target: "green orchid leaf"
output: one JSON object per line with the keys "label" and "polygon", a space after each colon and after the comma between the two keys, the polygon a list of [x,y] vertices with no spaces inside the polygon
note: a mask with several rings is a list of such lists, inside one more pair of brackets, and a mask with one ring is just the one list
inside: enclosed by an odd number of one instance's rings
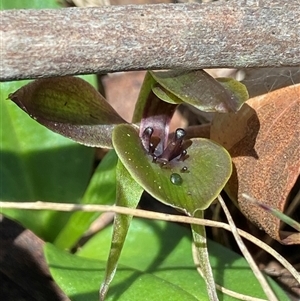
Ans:
{"label": "green orchid leaf", "polygon": [[216,81],[220,84],[227,90],[231,92],[232,99],[236,101],[234,111],[238,111],[242,106],[249,98],[248,90],[247,89],[245,85],[238,81],[232,78],[216,78]]}
{"label": "green orchid leaf", "polygon": [[[104,280],[101,286],[100,291],[100,301],[104,300],[108,291],[111,282],[116,272],[117,266],[129,227],[132,220],[132,216],[126,215],[116,214],[113,227],[113,231],[112,238],[111,247],[108,258]],[[117,168],[117,196],[116,205],[131,208],[136,208],[137,206],[143,191],[143,188],[134,180],[120,161],[118,161]]]}
{"label": "green orchid leaf", "polygon": [[175,104],[178,104],[182,102],[187,103],[202,111],[211,112],[220,112],[224,113],[232,111],[237,111],[248,98],[247,90],[245,86],[237,81],[232,79],[221,79],[220,82],[209,75],[205,71],[201,70],[184,71],[180,70],[173,70],[169,71],[162,71],[156,72],[152,71],[151,74],[157,83],[157,84],[152,87],[153,92],[164,101]]}
{"label": "green orchid leaf", "polygon": [[[101,161],[92,177],[81,201],[81,204],[113,204],[116,199],[116,167],[118,159],[114,150],[110,150]],[[99,212],[86,212],[78,211],[73,213],[66,224],[62,229],[54,242],[56,246],[62,249],[71,249],[88,229],[91,224],[100,214]]]}
{"label": "green orchid leaf", "polygon": [[158,84],[157,84],[153,86],[152,91],[157,97],[165,102],[178,105],[183,103],[184,101],[175,95],[171,92],[165,89],[161,86]]}
{"label": "green orchid leaf", "polygon": [[[153,301],[170,300],[174,301],[191,300],[207,301],[208,299],[204,281],[197,272],[191,254],[191,234],[188,228],[172,223],[134,218],[131,224],[129,232],[120,258],[118,271],[107,295],[106,301]],[[107,227],[97,234],[82,247],[75,255],[69,254],[49,244],[45,245],[45,254],[52,275],[54,279],[72,301],[99,301],[99,286],[104,274],[107,256],[109,252],[112,227]],[[258,298],[265,298],[263,291],[244,258],[216,243],[208,241],[208,246],[214,277],[217,283],[230,290]],[[287,296],[272,279],[268,278],[271,286],[275,291],[279,300],[288,300]],[[218,291],[219,298],[224,301],[233,301],[238,300]]]}
{"label": "green orchid leaf", "polygon": [[[71,203],[79,203],[88,183],[91,174],[95,151],[91,148],[80,145],[49,130],[34,121],[14,104],[6,99],[9,92],[20,87],[23,82],[8,82],[0,84],[0,118],[1,122],[0,141],[0,176],[1,182],[0,197],[1,201],[15,201],[26,202],[41,201]],[[71,213],[48,211],[2,209],[2,213],[19,222],[25,227],[31,230],[40,237],[48,241],[53,241],[69,218]]]}
{"label": "green orchid leaf", "polygon": [[230,156],[224,148],[212,141],[207,139],[193,139],[186,141],[190,144],[187,150],[187,154],[183,160],[174,159],[170,161],[165,165],[153,162],[153,156],[148,154],[143,147],[141,141],[135,128],[130,125],[118,125],[113,132],[113,144],[119,158],[132,176],[147,192],[160,201],[171,206],[182,210],[189,215],[194,215],[195,210],[205,210],[220,192],[230,177],[232,168]]}
{"label": "green orchid leaf", "polygon": [[94,88],[88,83],[80,78],[67,76],[65,77],[41,79],[36,80],[26,85],[10,95],[8,97],[33,118],[51,130],[85,145],[101,147],[112,147],[111,142],[111,132],[116,124],[126,123]]}

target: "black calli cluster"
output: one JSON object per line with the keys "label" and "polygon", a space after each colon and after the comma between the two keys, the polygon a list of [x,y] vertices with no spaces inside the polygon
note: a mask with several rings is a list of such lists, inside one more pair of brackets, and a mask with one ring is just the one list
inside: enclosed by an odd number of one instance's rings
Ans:
{"label": "black calli cluster", "polygon": [[[184,137],[187,135],[184,129],[180,128],[177,129],[165,148],[162,148],[163,149],[162,153],[159,153],[159,149],[162,149],[158,145],[163,142],[157,137],[153,135],[154,129],[151,127],[147,127],[144,131],[141,138],[144,146],[146,150],[152,157],[154,163],[158,163],[162,167],[168,168],[170,166],[176,165],[176,162],[183,162],[188,158],[187,149],[191,142],[189,141],[184,141]],[[184,166],[181,168],[181,172],[187,172],[189,167]]]}

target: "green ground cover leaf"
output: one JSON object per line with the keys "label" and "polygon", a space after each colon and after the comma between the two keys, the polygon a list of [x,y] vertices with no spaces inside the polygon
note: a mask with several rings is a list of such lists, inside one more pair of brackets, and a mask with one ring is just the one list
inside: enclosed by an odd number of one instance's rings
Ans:
{"label": "green ground cover leaf", "polygon": [[[92,169],[94,150],[78,144],[53,132],[38,124],[7,99],[8,94],[22,85],[21,81],[20,82],[1,83],[0,114],[1,126],[0,139],[1,143],[0,150],[0,176],[1,182],[0,199],[6,201],[47,201],[73,203],[79,202],[87,186]],[[20,222],[45,240],[52,241],[56,236],[69,217],[69,213],[42,211],[18,210],[3,210],[4,214]]]}
{"label": "green ground cover leaf", "polygon": [[[116,166],[118,159],[114,150],[111,150],[104,156],[94,173],[92,177],[81,201],[81,204],[111,204],[115,203],[116,197]],[[73,213],[67,223],[61,230],[54,243],[58,247],[62,249],[71,249],[88,229],[91,224],[100,214],[99,212],[88,212],[78,211]]]}
{"label": "green ground cover leaf", "polygon": [[8,9],[17,9],[15,8],[22,9],[28,9],[33,8],[37,9],[54,8],[61,8],[61,5],[59,5],[58,1],[52,0],[29,0],[31,1],[25,0],[1,0],[0,4],[0,8],[1,10]]}
{"label": "green ground cover leaf", "polygon": [[[26,201],[36,201],[79,202],[86,188],[91,172],[94,155],[94,150],[79,145],[50,131],[39,125],[22,112],[12,103],[7,100],[9,94],[19,89],[30,81],[13,82],[1,83],[0,112],[1,127],[0,138],[1,143],[0,150],[0,196],[1,200]],[[46,240],[53,241],[69,217],[69,213],[42,211],[3,210],[3,213],[17,220]],[[0,4],[0,9],[24,9],[33,8],[37,9],[48,8],[62,8],[56,0],[3,0]],[[92,85],[96,85],[95,75],[81,76]]]}
{"label": "green ground cover leaf", "polygon": [[[128,301],[140,300],[151,301],[169,300],[171,295],[173,300],[208,300],[204,281],[196,271],[191,254],[191,233],[187,228],[171,223],[159,221],[152,221],[134,218],[132,222],[119,263],[120,264],[107,296],[107,301],[115,300]],[[56,248],[50,244],[46,245],[45,252],[51,273],[58,284],[73,301],[98,301],[99,286],[103,278],[106,265],[106,260],[109,252],[112,227],[108,227],[96,235],[75,255],[68,254]],[[260,298],[264,298],[264,293],[244,258],[214,242],[209,241],[209,254],[216,282],[232,290]],[[274,282],[270,280],[271,285],[277,293],[279,300],[286,300],[287,296],[283,292]],[[237,299],[218,293],[222,300],[227,301]]]}

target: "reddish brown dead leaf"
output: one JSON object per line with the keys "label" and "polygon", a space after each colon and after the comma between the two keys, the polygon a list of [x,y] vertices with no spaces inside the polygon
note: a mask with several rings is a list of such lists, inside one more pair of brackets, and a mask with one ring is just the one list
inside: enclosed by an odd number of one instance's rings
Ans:
{"label": "reddish brown dead leaf", "polygon": [[300,171],[300,145],[299,141],[300,127],[300,84],[280,89],[251,99],[242,108],[238,113],[219,114],[214,118],[211,129],[211,138],[224,146],[231,154],[235,168],[226,190],[232,200],[236,202],[244,215],[273,238],[285,244],[300,244],[300,233],[284,233],[280,231],[280,220],[241,197],[241,193],[246,193],[260,201],[283,212],[285,207],[287,197],[296,181]]}

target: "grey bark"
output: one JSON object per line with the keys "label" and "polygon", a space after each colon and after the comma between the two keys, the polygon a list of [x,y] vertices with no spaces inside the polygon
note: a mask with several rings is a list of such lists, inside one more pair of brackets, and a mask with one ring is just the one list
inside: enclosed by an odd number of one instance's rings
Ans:
{"label": "grey bark", "polygon": [[300,66],[300,9],[299,0],[286,1],[282,0],[238,0],[240,1],[218,2],[206,4],[174,4],[111,6],[95,8],[68,8],[53,10],[9,10],[0,12],[0,53],[1,57],[0,70],[0,81],[20,79],[81,74],[114,72],[119,71],[149,69],[167,69],[171,68],[192,69],[231,67],[237,68],[262,67]]}

